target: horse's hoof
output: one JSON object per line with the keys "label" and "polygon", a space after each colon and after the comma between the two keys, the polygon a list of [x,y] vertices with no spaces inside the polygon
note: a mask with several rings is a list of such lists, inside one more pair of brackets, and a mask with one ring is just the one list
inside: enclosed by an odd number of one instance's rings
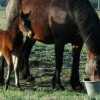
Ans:
{"label": "horse's hoof", "polygon": [[27,79],[27,75],[25,74],[21,74],[20,79],[24,80]]}
{"label": "horse's hoof", "polygon": [[84,89],[83,85],[78,85],[80,86],[73,87],[73,90],[78,91],[84,90]]}
{"label": "horse's hoof", "polygon": [[[71,84],[73,90],[77,91],[82,90],[84,90],[84,85],[83,87],[82,83],[78,82],[79,83],[76,82],[75,84]],[[77,83],[77,84],[76,85],[76,83]]]}
{"label": "horse's hoof", "polygon": [[52,80],[52,88],[56,90],[60,90],[64,91],[65,89],[61,84],[60,82],[56,82],[55,75],[54,76]]}
{"label": "horse's hoof", "polygon": [[21,75],[21,79],[24,80],[26,80],[26,82],[34,82],[35,80],[35,79],[32,75],[28,75],[24,74],[26,75]]}
{"label": "horse's hoof", "polygon": [[53,89],[54,89],[58,91],[60,90],[64,91],[65,89],[61,84],[57,83],[54,85],[53,84]]}

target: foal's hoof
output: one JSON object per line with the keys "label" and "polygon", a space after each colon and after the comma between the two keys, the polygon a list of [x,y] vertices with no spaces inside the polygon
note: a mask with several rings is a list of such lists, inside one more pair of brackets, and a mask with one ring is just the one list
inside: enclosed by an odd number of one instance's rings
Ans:
{"label": "foal's hoof", "polygon": [[15,83],[14,89],[18,90],[22,90],[21,85],[20,84],[16,85]]}
{"label": "foal's hoof", "polygon": [[5,90],[7,90],[9,85],[7,84],[5,84]]}
{"label": "foal's hoof", "polygon": [[20,88],[20,84],[18,83],[19,84],[15,84],[15,87]]}
{"label": "foal's hoof", "polygon": [[71,84],[73,90],[77,91],[82,90],[84,90],[84,88],[82,84],[83,83],[78,82],[80,83],[75,84]]}
{"label": "foal's hoof", "polygon": [[53,84],[53,89],[57,90],[61,90],[64,91],[65,90],[63,86],[61,84],[57,83],[54,85]]}
{"label": "foal's hoof", "polygon": [[10,82],[7,78],[5,81],[5,90],[7,90],[10,84]]}

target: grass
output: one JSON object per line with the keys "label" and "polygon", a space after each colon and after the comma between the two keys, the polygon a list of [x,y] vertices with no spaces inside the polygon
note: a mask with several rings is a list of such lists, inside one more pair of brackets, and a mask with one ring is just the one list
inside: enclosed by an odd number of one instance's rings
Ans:
{"label": "grass", "polygon": [[[32,74],[35,78],[35,83],[31,83],[31,84],[24,82],[26,81],[20,80],[22,90],[21,88],[21,90],[14,87],[13,88],[14,82],[14,76],[12,73],[11,80],[11,85],[7,91],[4,90],[4,86],[1,86],[0,89],[0,100],[70,100],[100,100],[100,96],[99,95],[91,96],[87,96],[86,90],[80,92],[80,91],[77,92],[72,90],[72,89],[69,83],[70,76],[71,70],[72,59],[71,54],[72,56],[71,46],[70,44],[66,45],[65,48],[64,56],[63,61],[63,66],[61,75],[61,79],[62,83],[64,86],[66,90],[64,91],[56,91],[52,89],[51,84],[52,76],[54,72],[55,66],[54,45],[48,45],[38,42],[36,42],[36,43],[32,49],[32,51],[29,59],[30,61],[30,70]],[[85,68],[84,68],[86,61],[86,52],[85,47],[84,47],[81,53],[80,70],[80,79],[82,83],[82,77],[85,72],[84,71]],[[6,23],[5,14],[5,8],[0,8],[0,28],[4,29],[6,28],[5,21]],[[6,68],[5,69],[6,71]]]}
{"label": "grass", "polygon": [[0,7],[0,28],[5,29],[6,27],[5,28],[6,21],[5,12],[5,8]]}

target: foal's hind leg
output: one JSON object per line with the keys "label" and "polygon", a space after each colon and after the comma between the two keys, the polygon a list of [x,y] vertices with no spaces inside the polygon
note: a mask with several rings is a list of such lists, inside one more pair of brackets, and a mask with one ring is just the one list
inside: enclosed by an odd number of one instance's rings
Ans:
{"label": "foal's hind leg", "polygon": [[79,41],[80,45],[74,44],[72,44],[73,48],[72,51],[73,61],[72,66],[72,70],[70,82],[71,85],[74,90],[82,90],[83,89],[83,85],[80,83],[79,76],[79,64],[80,58],[80,54],[83,44],[81,41]]}
{"label": "foal's hind leg", "polygon": [[60,41],[56,41],[55,44],[55,49],[56,63],[56,68],[55,72],[52,83],[53,88],[59,90],[64,90],[64,88],[61,84],[60,75],[63,61],[63,54],[64,48],[64,44],[59,40]]}
{"label": "foal's hind leg", "polygon": [[12,58],[14,67],[15,79],[15,86],[19,87],[20,83],[19,85],[19,73],[18,62],[19,58],[17,56],[13,55]]}
{"label": "foal's hind leg", "polygon": [[8,86],[10,82],[10,77],[13,65],[12,63],[12,59],[11,55],[8,50],[5,50],[4,52],[4,56],[7,62],[8,66],[8,71],[5,83],[6,89],[8,89]]}

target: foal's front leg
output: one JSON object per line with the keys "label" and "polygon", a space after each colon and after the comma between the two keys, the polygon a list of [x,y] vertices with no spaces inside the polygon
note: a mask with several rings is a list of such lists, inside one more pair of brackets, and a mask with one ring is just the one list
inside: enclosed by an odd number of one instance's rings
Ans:
{"label": "foal's front leg", "polygon": [[64,88],[61,84],[60,75],[63,61],[63,57],[64,45],[65,44],[61,43],[60,39],[59,41],[55,41],[55,49],[56,63],[56,68],[55,72],[52,83],[53,88],[59,90],[64,90]]}

